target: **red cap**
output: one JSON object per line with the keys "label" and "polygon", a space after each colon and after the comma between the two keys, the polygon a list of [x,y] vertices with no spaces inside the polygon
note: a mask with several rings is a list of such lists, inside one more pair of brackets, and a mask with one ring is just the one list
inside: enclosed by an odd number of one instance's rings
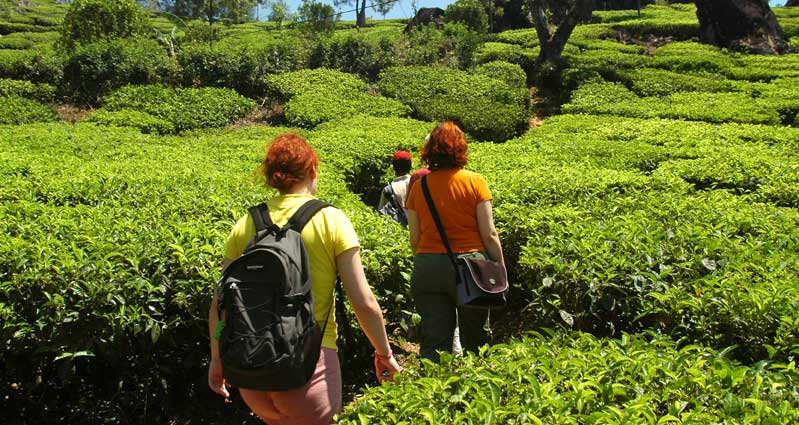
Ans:
{"label": "red cap", "polygon": [[393,156],[392,160],[394,161],[398,160],[403,159],[411,160],[412,158],[410,153],[406,151],[397,151]]}

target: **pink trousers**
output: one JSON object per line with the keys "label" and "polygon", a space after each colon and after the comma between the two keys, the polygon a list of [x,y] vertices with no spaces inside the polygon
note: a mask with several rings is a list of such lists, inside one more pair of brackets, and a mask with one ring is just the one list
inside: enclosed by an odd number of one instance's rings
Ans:
{"label": "pink trousers", "polygon": [[302,387],[293,390],[272,392],[240,389],[240,393],[244,401],[257,416],[269,425],[326,425],[331,423],[335,414],[340,412],[342,405],[342,382],[340,365],[336,351],[328,348],[322,348],[320,358],[313,376],[309,382]]}

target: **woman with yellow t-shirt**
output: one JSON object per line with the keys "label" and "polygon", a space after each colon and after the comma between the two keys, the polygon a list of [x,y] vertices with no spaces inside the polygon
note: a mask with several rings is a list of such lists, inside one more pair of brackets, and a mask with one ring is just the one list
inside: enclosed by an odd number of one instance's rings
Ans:
{"label": "woman with yellow t-shirt", "polygon": [[[317,212],[300,233],[310,261],[315,316],[318,323],[326,322],[319,361],[311,380],[301,388],[285,391],[263,391],[239,389],[243,399],[256,415],[269,424],[329,424],[342,407],[342,388],[341,371],[336,349],[337,331],[333,293],[337,275],[341,278],[347,297],[364,332],[375,349],[375,364],[378,380],[391,379],[400,368],[392,354],[385,329],[381,310],[366,280],[361,262],[357,236],[349,219],[339,209],[328,207]],[[266,202],[273,222],[281,228],[304,203],[316,197],[318,156],[304,138],[295,134],[284,134],[276,138],[269,146],[262,166],[268,184],[279,191],[279,195]],[[208,381],[212,390],[227,398],[229,394],[222,372],[218,342],[213,336],[218,321],[217,300],[214,296],[209,313],[209,326],[212,359],[209,366]],[[243,253],[244,249],[255,234],[255,225],[249,213],[235,224],[226,242],[223,269]]]}
{"label": "woman with yellow t-shirt", "polygon": [[[488,341],[488,333],[484,326],[488,316],[488,310],[461,308],[456,307],[455,288],[455,272],[424,196],[421,184],[415,184],[410,190],[406,204],[411,244],[414,255],[414,268],[411,280],[411,289],[417,310],[421,317],[421,356],[438,362],[438,351],[449,351],[452,347],[453,334],[457,323],[463,350],[475,351]],[[421,152],[422,161],[428,164],[430,171],[426,178],[433,201],[452,249],[456,255],[470,255],[494,260],[504,267],[503,252],[494,223],[491,201],[492,197],[485,180],[480,174],[463,169],[467,162],[467,145],[462,130],[452,122],[442,122],[432,131]]]}

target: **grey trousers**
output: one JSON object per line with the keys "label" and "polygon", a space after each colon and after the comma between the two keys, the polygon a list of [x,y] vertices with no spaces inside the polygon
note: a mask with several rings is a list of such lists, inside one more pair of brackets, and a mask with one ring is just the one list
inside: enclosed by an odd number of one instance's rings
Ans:
{"label": "grey trousers", "polygon": [[[455,294],[455,272],[447,254],[416,254],[414,258],[414,268],[411,280],[411,290],[417,311],[421,317],[421,357],[439,362],[439,351],[451,351],[456,323],[459,327],[461,344],[464,350],[477,352],[480,347],[488,342],[489,336],[487,325],[488,310],[463,308],[457,308]],[[476,257],[485,258],[482,253],[471,253]]]}

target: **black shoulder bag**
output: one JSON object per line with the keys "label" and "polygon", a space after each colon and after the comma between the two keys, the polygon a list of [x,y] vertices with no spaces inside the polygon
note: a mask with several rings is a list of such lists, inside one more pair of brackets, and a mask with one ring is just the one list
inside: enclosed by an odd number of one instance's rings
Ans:
{"label": "black shoulder bag", "polygon": [[428,206],[448,255],[456,272],[456,301],[458,306],[471,308],[494,309],[505,307],[506,303],[505,293],[508,289],[507,274],[505,268],[498,263],[487,259],[482,259],[466,256],[456,257],[453,253],[439,215],[434,204],[426,180],[428,176],[423,176],[421,180],[422,189]]}

